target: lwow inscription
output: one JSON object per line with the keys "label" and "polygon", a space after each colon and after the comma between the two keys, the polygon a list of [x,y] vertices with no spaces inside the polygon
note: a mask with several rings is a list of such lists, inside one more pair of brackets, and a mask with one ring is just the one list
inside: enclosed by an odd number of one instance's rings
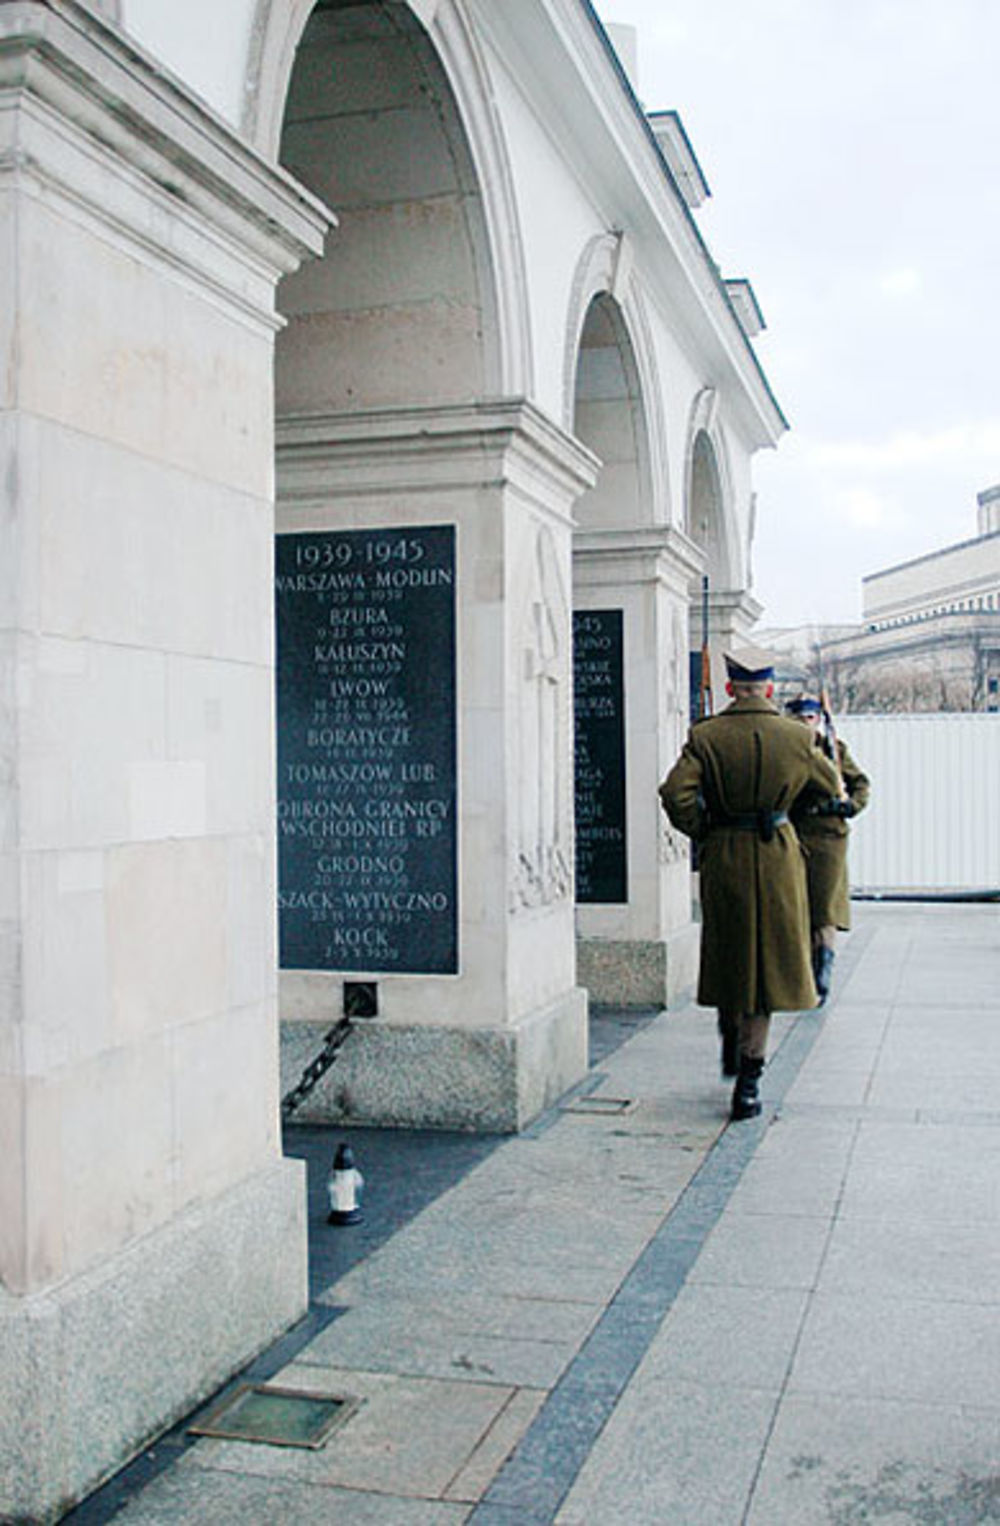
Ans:
{"label": "lwow inscription", "polygon": [[577,903],[624,903],[628,900],[626,817],[624,687],[623,678],[623,611],[576,611],[573,620],[576,878]]}
{"label": "lwow inscription", "polygon": [[279,534],[276,544],[279,949],[282,968],[407,973],[454,973],[457,969],[457,871],[455,700],[455,563],[453,526],[387,530]]}

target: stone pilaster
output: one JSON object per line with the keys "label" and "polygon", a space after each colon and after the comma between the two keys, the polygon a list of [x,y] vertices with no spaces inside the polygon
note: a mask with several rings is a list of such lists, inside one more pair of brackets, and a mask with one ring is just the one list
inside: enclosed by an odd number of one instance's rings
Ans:
{"label": "stone pilaster", "polygon": [[619,904],[584,904],[577,907],[579,977],[593,1000],[631,1005],[665,1005],[675,1000],[693,984],[698,932],[691,922],[690,857],[687,842],[671,829],[660,807],[656,788],[678,754],[687,729],[689,587],[699,565],[699,554],[690,539],[671,527],[578,533],[574,542],[574,605],[577,610],[623,610],[624,646],[626,794],[628,898]]}
{"label": "stone pilaster", "polygon": [[0,7],[0,734],[0,1346],[11,1357],[0,1376],[0,1516],[28,1521],[52,1518],[298,1317],[307,1299],[301,1168],[279,1156],[273,922],[273,759],[271,629],[274,283],[320,245],[330,218],[89,10],[71,0],[20,0]]}
{"label": "stone pilaster", "polygon": [[[360,1022],[331,1070],[296,1116],[496,1130],[518,1129],[585,1072],[587,1001],[575,981],[572,892],[571,545],[573,501],[593,479],[596,460],[530,404],[514,399],[478,405],[385,410],[281,419],[278,434],[278,526],[280,532],[378,531],[405,536],[408,527],[452,526],[455,534],[456,704],[458,782],[458,966],[454,974],[425,974],[379,965],[369,970],[289,969],[282,972],[283,1080],[292,1085],[344,1005],[344,980],[377,984],[378,1016]],[[407,886],[420,887],[419,853],[409,857]]]}

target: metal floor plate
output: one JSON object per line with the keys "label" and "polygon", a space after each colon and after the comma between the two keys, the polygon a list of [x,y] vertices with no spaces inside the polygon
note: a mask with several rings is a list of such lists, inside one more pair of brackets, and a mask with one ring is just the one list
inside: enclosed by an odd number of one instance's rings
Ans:
{"label": "metal floor plate", "polygon": [[629,1112],[634,1106],[634,1099],[599,1095],[582,1095],[574,1098],[563,1106],[561,1110],[565,1112],[589,1114],[599,1116],[616,1116]]}
{"label": "metal floor plate", "polygon": [[322,1447],[334,1431],[345,1423],[357,1410],[360,1401],[350,1396],[336,1396],[263,1384],[244,1384],[206,1415],[188,1427],[191,1434],[219,1439],[238,1440],[272,1445],[316,1449]]}

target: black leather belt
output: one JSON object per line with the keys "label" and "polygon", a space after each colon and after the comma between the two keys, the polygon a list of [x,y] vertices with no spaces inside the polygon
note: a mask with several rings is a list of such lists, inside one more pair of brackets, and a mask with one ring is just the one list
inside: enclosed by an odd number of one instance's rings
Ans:
{"label": "black leather belt", "polygon": [[768,842],[773,838],[775,830],[789,821],[788,812],[760,810],[756,812],[742,813],[712,818],[712,828],[732,829],[743,831],[752,831],[758,834],[763,842]]}

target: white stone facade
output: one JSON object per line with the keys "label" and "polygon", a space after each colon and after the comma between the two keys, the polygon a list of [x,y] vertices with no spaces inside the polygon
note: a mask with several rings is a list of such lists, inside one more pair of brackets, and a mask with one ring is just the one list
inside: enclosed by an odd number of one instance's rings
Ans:
{"label": "white stone facade", "polygon": [[[446,976],[353,970],[379,984],[379,1016],[351,1041],[337,1085],[315,1095],[316,1116],[517,1129],[585,1070],[587,996],[576,974],[576,921],[592,994],[662,1002],[690,981],[693,942],[686,854],[661,825],[654,790],[685,729],[690,599],[709,572],[713,632],[723,639],[748,628],[752,453],[776,442],[784,423],[690,209],[590,10],[578,0],[416,0],[314,8],[312,0],[217,0],[210,19],[196,0],[8,0],[0,6],[0,1218],[0,1450],[0,1516],[48,1521],[300,1315],[305,1305],[305,1232],[301,1173],[279,1155],[278,1007],[284,1011],[290,1076],[343,1006],[344,971],[276,970],[273,536],[451,526],[456,544],[457,969]],[[572,614],[574,606],[623,611],[630,874],[625,901],[573,909]],[[128,1383],[138,1349],[149,1357],[142,1384]]]}

